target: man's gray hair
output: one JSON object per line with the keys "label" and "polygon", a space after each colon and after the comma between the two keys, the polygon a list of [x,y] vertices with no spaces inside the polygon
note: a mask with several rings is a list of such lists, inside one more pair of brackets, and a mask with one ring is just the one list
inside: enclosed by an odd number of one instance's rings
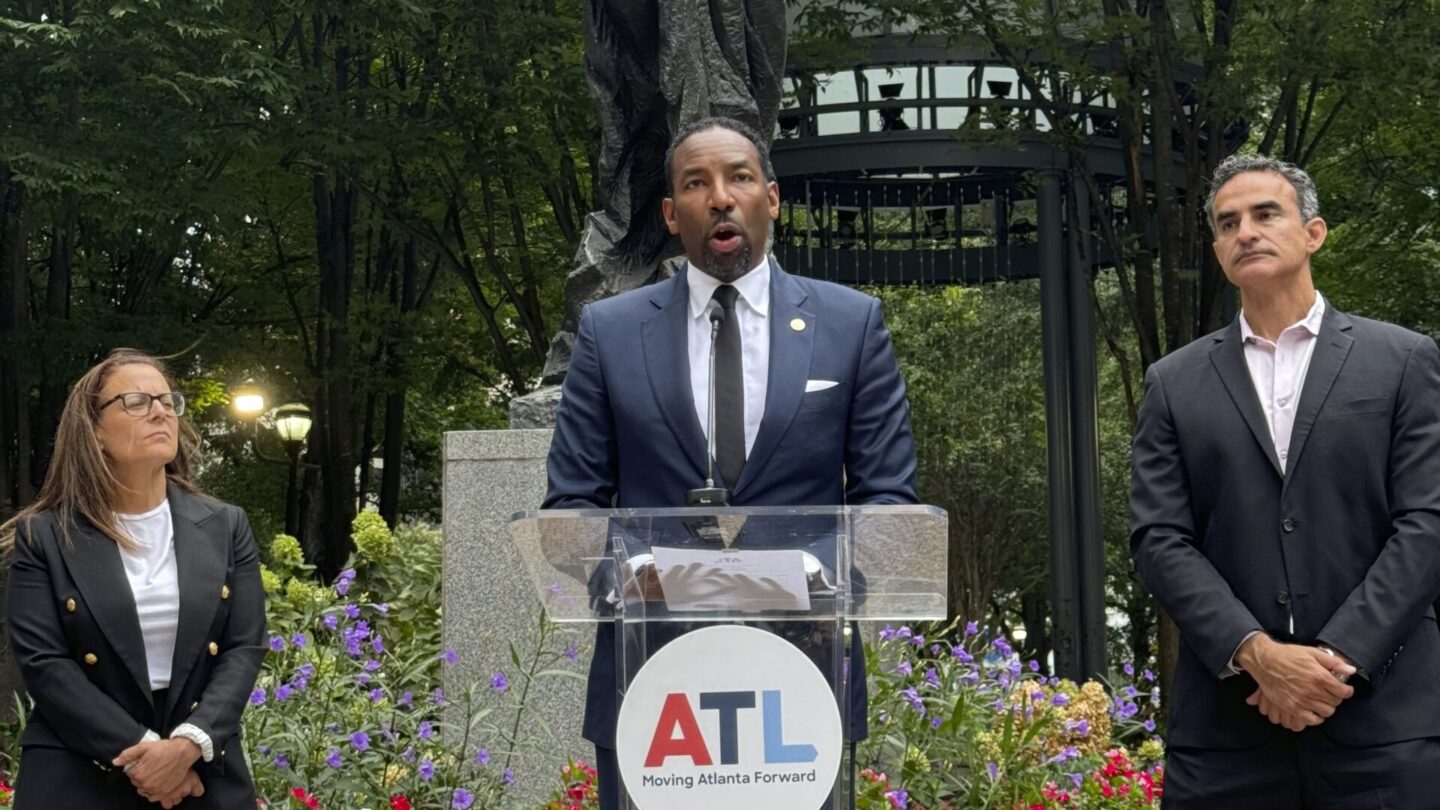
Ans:
{"label": "man's gray hair", "polygon": [[1293,164],[1257,154],[1234,154],[1223,160],[1215,169],[1206,201],[1206,212],[1213,229],[1215,215],[1214,206],[1217,193],[1225,183],[1241,173],[1263,171],[1278,174],[1292,184],[1298,204],[1301,222],[1307,222],[1319,215],[1319,203],[1316,185],[1308,173]]}

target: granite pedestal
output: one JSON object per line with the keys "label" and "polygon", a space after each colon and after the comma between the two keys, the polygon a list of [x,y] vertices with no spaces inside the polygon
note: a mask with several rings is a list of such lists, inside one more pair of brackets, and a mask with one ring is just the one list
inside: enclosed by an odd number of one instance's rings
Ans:
{"label": "granite pedestal", "polygon": [[[547,429],[452,432],[445,435],[443,513],[444,535],[443,600],[443,637],[445,646],[457,651],[458,664],[445,667],[443,687],[448,696],[461,696],[470,684],[479,684],[478,694],[487,694],[493,673],[504,672],[515,689],[521,685],[509,652],[512,641],[521,652],[532,649],[538,629],[540,602],[509,540],[506,525],[511,513],[539,508],[546,489],[545,460],[553,432]],[[559,770],[569,757],[591,760],[593,750],[579,735],[584,703],[584,681],[570,678],[551,678],[538,682],[528,701],[528,710],[542,716],[555,736],[538,751],[527,751],[513,763],[518,799],[534,802],[559,785]],[[567,625],[570,637],[580,648],[579,662],[560,661],[582,676],[588,663],[593,626]],[[523,724],[537,735],[544,733],[533,714]]]}

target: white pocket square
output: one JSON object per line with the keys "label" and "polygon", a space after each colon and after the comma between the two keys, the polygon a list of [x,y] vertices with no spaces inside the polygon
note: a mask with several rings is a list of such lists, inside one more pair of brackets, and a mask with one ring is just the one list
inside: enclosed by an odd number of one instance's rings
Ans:
{"label": "white pocket square", "polygon": [[838,385],[838,381],[813,379],[806,381],[805,392],[808,393],[825,390]]}

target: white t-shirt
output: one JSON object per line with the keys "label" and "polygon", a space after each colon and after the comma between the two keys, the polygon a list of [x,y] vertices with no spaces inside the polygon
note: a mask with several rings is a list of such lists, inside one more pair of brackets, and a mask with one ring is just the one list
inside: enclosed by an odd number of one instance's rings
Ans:
{"label": "white t-shirt", "polygon": [[177,633],[179,608],[178,573],[174,548],[172,515],[167,499],[154,509],[142,514],[116,514],[121,529],[138,544],[135,552],[121,551],[121,557],[134,598],[144,641],[151,690],[169,688]]}

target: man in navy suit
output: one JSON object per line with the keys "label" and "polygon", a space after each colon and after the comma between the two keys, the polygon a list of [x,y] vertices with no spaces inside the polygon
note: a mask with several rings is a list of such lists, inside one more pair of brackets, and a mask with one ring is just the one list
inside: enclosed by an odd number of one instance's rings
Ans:
{"label": "man in navy suit", "polygon": [[1171,697],[1164,803],[1167,810],[1440,808],[1431,779],[1440,765],[1440,641],[1433,604],[1440,593],[1440,353],[1434,340],[1399,327],[1342,313],[1314,289],[1309,262],[1327,235],[1311,177],[1292,165],[1253,155],[1236,155],[1217,167],[1209,204],[1218,261],[1242,294],[1243,310],[1233,324],[1172,353],[1150,367],[1134,443],[1131,549],[1141,579],[1178,626],[1182,642]]}
{"label": "man in navy suit", "polygon": [[[671,194],[662,203],[669,232],[680,237],[689,262],[670,280],[587,305],[582,313],[548,461],[549,488],[544,508],[631,508],[684,506],[688,492],[706,480],[711,314],[718,306],[724,313],[716,346],[716,480],[730,490],[732,506],[899,504],[916,503],[914,450],[904,386],[877,300],[842,286],[789,275],[767,256],[771,224],[779,215],[779,193],[762,139],[748,127],[731,119],[709,118],[684,127],[673,139],[666,163]],[[618,775],[613,747],[618,704],[612,626],[600,625],[590,673],[583,735],[596,744],[603,809],[618,807]],[[852,710],[852,737],[864,736],[862,700]]]}

